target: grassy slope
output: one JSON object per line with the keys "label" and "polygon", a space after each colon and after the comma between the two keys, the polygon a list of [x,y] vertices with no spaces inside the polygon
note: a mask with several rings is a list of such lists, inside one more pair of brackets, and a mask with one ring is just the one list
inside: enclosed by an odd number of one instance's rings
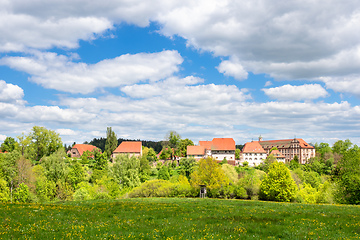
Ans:
{"label": "grassy slope", "polygon": [[68,202],[52,204],[0,204],[0,218],[2,222],[0,229],[0,239],[118,239],[266,239],[270,238],[283,239],[355,239],[360,237],[360,206],[312,205],[252,201],[205,199],[153,198],[151,199],[134,199],[75,202]]}

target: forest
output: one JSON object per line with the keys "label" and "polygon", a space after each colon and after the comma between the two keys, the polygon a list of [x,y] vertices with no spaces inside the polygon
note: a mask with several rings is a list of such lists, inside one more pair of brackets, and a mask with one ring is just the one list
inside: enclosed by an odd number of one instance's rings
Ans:
{"label": "forest", "polygon": [[186,146],[194,143],[188,139],[181,139],[180,135],[175,132],[169,132],[166,140],[161,143],[163,150],[174,148],[174,153],[183,157],[178,161],[174,160],[160,161],[156,156],[157,151],[148,145],[143,147],[143,153],[141,157],[130,157],[122,154],[113,159],[109,157],[118,144],[118,140],[111,128],[107,128],[107,138],[102,140],[105,144],[102,151],[87,152],[80,158],[72,158],[67,155],[61,139],[56,132],[42,127],[34,126],[31,132],[27,135],[23,134],[16,139],[9,137],[1,144],[0,163],[0,202],[42,202],[102,199],[111,199],[145,197],[198,197],[200,185],[206,185],[208,198],[227,198],[287,202],[341,204],[360,204],[360,149],[349,140],[339,140],[331,146],[326,143],[315,143],[316,156],[303,165],[299,164],[296,157],[287,164],[280,163],[270,154],[264,162],[259,167],[239,166],[233,166],[224,161],[219,163],[211,158],[203,159],[197,162],[192,158],[186,158]]}

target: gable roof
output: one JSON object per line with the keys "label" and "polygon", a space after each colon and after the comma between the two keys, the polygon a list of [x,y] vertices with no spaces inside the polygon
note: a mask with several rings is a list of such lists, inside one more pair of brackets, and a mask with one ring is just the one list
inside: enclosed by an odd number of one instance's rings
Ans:
{"label": "gable roof", "polygon": [[244,146],[242,150],[242,153],[266,153],[266,152],[263,148],[259,143],[258,141],[254,141],[250,142],[247,142]]}
{"label": "gable roof", "polygon": [[204,147],[206,149],[211,149],[212,143],[212,141],[199,141],[199,145]]}
{"label": "gable roof", "polygon": [[212,150],[235,150],[235,141],[231,138],[214,138],[212,141],[211,151]]}
{"label": "gable roof", "polygon": [[187,146],[187,155],[205,155],[205,147],[203,146]]}
{"label": "gable roof", "polygon": [[140,141],[123,141],[114,151],[113,153],[141,153],[142,149],[142,142]]}
{"label": "gable roof", "polygon": [[93,151],[94,149],[98,149],[98,148],[92,145],[86,144],[76,144],[71,148],[73,149],[77,149],[80,155],[84,155],[82,154],[86,151]]}
{"label": "gable roof", "polygon": [[294,138],[296,139],[291,139],[273,140],[263,141],[259,141],[260,145],[266,148],[278,147],[279,148],[289,148],[292,142],[294,141],[298,141],[300,145],[301,148],[304,148],[313,149],[314,147],[310,145],[302,139],[300,138]]}
{"label": "gable roof", "polygon": [[285,158],[285,156],[278,150],[275,150],[271,151],[271,153],[274,157],[279,158]]}

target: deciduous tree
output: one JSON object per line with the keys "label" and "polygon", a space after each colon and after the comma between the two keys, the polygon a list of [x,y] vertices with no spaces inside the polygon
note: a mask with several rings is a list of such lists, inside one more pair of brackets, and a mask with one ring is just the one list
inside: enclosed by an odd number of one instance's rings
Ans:
{"label": "deciduous tree", "polygon": [[260,193],[259,195],[260,199],[265,200],[275,201],[288,202],[294,199],[296,194],[297,187],[294,181],[291,177],[289,169],[283,163],[275,161],[270,166],[267,174],[261,183],[260,188]]}

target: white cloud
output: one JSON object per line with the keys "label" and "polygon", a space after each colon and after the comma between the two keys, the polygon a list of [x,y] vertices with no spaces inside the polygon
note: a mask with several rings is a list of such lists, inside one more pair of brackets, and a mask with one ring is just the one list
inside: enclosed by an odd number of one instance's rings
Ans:
{"label": "white cloud", "polygon": [[287,84],[279,87],[263,89],[261,90],[268,96],[272,99],[275,99],[285,101],[294,101],[309,100],[313,100],[322,97],[327,97],[328,95],[327,91],[320,85],[318,84],[307,84],[299,86],[295,86]]}
{"label": "white cloud", "polygon": [[118,87],[148,80],[152,81],[156,81],[170,76],[179,70],[178,65],[182,63],[183,59],[177,51],[163,51],[158,53],[141,53],[132,55],[128,54],[112,59],[106,59],[95,64],[77,63],[73,62],[71,58],[53,53],[44,53],[36,52],[32,57],[7,57],[0,59],[0,64],[5,65],[17,70],[26,72],[32,75],[30,80],[45,87],[71,93],[82,93],[84,94],[92,92],[99,88],[114,87]]}
{"label": "white cloud", "polygon": [[271,81],[267,81],[265,84],[265,87],[271,86],[273,83]]}
{"label": "white cloud", "polygon": [[0,142],[3,142],[6,138],[8,136],[0,134]]}
{"label": "white cloud", "polygon": [[341,77],[322,77],[318,79],[322,81],[326,84],[326,87],[332,89],[337,92],[350,93],[355,95],[356,96],[360,97],[360,74],[358,75],[353,75]]}
{"label": "white cloud", "polygon": [[17,102],[21,101],[24,95],[23,89],[16,85],[6,83],[5,81],[1,80],[0,81],[0,102]]}
{"label": "white cloud", "polygon": [[74,130],[70,129],[57,129],[56,132],[60,134],[62,136],[75,136],[79,133],[76,133]]}
{"label": "white cloud", "polygon": [[220,73],[222,73],[227,76],[231,76],[238,80],[243,80],[247,78],[248,76],[248,74],[238,60],[229,60],[225,61],[222,61],[218,67],[217,68]]}

